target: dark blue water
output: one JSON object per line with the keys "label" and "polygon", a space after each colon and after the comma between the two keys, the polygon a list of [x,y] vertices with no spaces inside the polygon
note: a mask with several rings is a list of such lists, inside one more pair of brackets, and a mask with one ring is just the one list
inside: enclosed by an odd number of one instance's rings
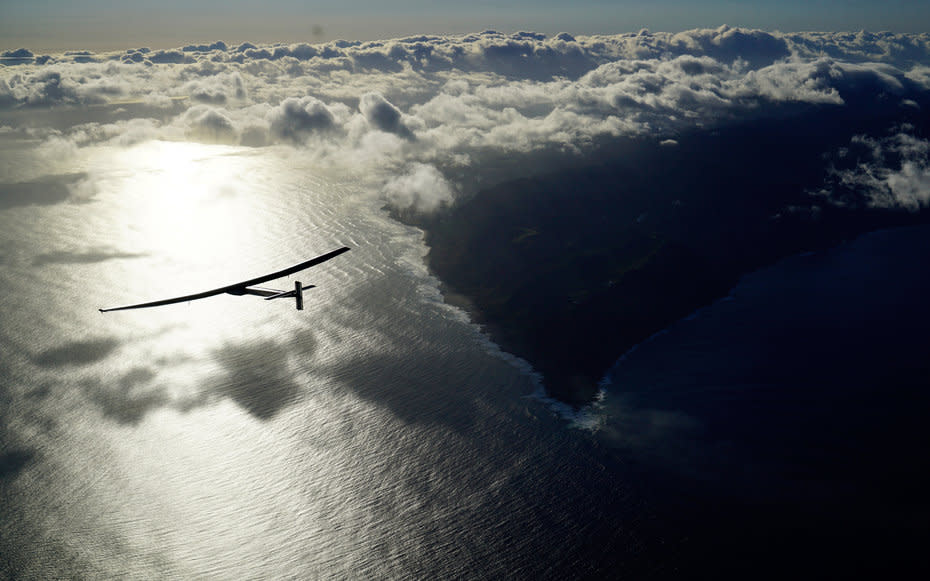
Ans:
{"label": "dark blue water", "polygon": [[930,537],[930,503],[927,498],[930,390],[930,227],[917,227],[872,233],[828,251],[794,257],[745,277],[729,296],[640,345],[615,367],[605,408],[608,418],[604,438],[630,463],[642,469],[675,550],[669,554],[679,571],[713,571],[775,577],[786,574],[884,573],[926,567],[919,557],[922,541]]}

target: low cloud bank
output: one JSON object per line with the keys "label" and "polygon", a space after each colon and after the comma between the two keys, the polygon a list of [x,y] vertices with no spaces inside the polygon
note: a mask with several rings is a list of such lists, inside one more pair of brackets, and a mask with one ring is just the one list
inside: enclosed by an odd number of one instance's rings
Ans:
{"label": "low cloud bank", "polygon": [[867,206],[890,209],[903,209],[913,213],[930,206],[930,142],[913,134],[914,127],[904,125],[890,135],[879,137],[860,135],[854,137],[848,148],[843,148],[835,153],[835,163],[847,166],[854,160],[852,167],[832,168],[828,185],[821,193],[840,205]]}
{"label": "low cloud bank", "polygon": [[[564,33],[551,37],[531,32],[428,36],[370,42],[228,46],[221,41],[162,51],[139,48],[97,55],[86,51],[37,57],[25,49],[9,52],[7,66],[0,67],[0,124],[9,124],[8,131],[26,133],[26,124],[3,121],[11,110],[29,118],[29,135],[78,148],[101,143],[125,145],[148,139],[183,139],[257,147],[277,145],[299,148],[318,162],[369,177],[392,204],[428,211],[450,201],[455,189],[440,172],[468,165],[474,158],[548,151],[582,152],[607,139],[637,135],[670,144],[683,132],[814,107],[841,108],[869,100],[920,109],[930,86],[930,34],[854,33],[775,33],[722,26],[716,29],[578,37]],[[877,193],[872,203],[922,207],[926,165],[914,160],[887,174],[873,169],[868,177],[836,173],[836,183],[876,186],[867,179],[881,180],[892,193],[887,200]],[[145,115],[126,115],[115,121],[89,121],[80,115],[41,117],[42,110],[84,110],[144,105]],[[900,157],[903,145],[885,144],[875,163],[890,162],[889,151]]]}

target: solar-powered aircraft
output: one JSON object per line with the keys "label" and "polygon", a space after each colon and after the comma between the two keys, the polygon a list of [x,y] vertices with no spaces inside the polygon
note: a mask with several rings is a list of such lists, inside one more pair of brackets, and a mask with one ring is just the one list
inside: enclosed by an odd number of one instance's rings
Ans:
{"label": "solar-powered aircraft", "polygon": [[255,286],[264,282],[283,277],[317,265],[350,250],[347,246],[333,251],[282,270],[255,278],[214,289],[187,295],[138,304],[108,308],[101,308],[99,312],[104,312],[154,307],[196,300],[222,294],[227,294],[239,296],[248,295],[262,296],[266,300],[270,300],[282,298],[295,298],[297,310],[303,310],[303,290],[314,288],[314,285],[303,286],[300,281],[295,281],[295,289],[285,291]]}

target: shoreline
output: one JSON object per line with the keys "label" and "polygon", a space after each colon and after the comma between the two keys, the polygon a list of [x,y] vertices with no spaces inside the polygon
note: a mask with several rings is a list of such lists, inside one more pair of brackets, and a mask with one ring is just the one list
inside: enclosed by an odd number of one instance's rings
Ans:
{"label": "shoreline", "polygon": [[[826,171],[821,154],[848,142],[852,135],[885,123],[885,119],[854,123],[841,112],[816,110],[792,124],[763,119],[746,126],[680,136],[674,149],[645,141],[598,165],[555,170],[551,173],[502,182],[481,191],[432,216],[391,212],[396,220],[422,228],[428,249],[427,266],[440,282],[444,300],[463,309],[504,350],[526,360],[542,375],[546,395],[577,409],[593,401],[601,381],[628,350],[680,320],[728,295],[744,276],[796,254],[823,250],[871,231],[928,222],[928,213],[825,204],[823,198],[810,193],[823,184]],[[823,125],[850,124],[843,136],[823,129]],[[773,164],[788,170],[775,174],[764,171]]]}

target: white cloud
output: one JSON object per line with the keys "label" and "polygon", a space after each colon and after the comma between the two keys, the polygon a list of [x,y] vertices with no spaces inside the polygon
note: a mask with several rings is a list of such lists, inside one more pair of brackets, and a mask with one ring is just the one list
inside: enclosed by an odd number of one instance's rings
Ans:
{"label": "white cloud", "polygon": [[371,126],[375,129],[410,139],[414,138],[413,134],[404,122],[400,110],[384,98],[381,94],[373,92],[362,94],[359,104],[359,109]]}
{"label": "white cloud", "polygon": [[451,203],[453,198],[453,189],[440,172],[434,166],[418,163],[411,166],[405,174],[397,176],[389,180],[383,187],[383,194],[392,206],[402,209],[411,208],[421,212],[432,212],[442,205]]}
{"label": "white cloud", "polygon": [[191,63],[195,62],[195,57],[178,50],[161,50],[156,52],[152,53],[147,56],[146,60],[152,63],[159,64],[172,64]]}
{"label": "white cloud", "polygon": [[[73,108],[74,125],[57,115],[58,151],[100,142],[130,144],[149,139],[188,139],[253,146],[282,145],[297,147],[320,164],[355,172],[378,184],[398,168],[451,167],[486,154],[530,153],[545,150],[582,151],[602,138],[646,134],[662,142],[687,131],[767,115],[773,108],[842,107],[862,97],[893,96],[903,109],[920,108],[915,92],[930,90],[930,35],[847,33],[782,33],[724,27],[671,33],[641,32],[608,36],[574,37],[565,33],[552,37],[526,32],[507,34],[492,31],[454,36],[424,36],[380,41],[228,46],[221,42],[157,51],[141,48],[102,54],[69,53],[0,69],[0,109]],[[141,108],[136,117],[105,120],[105,107],[94,117],[82,119],[83,106],[132,104]],[[392,185],[392,200],[407,203]]]}
{"label": "white cloud", "polygon": [[876,33],[861,31],[857,32],[813,32],[789,34],[784,35],[793,53],[803,58],[827,57],[850,62],[884,62],[900,68],[907,68],[927,62],[930,51],[930,34],[901,34],[889,32],[880,32]]}
{"label": "white cloud", "polygon": [[196,140],[220,143],[238,143],[238,133],[231,120],[220,111],[206,106],[194,106],[183,115],[188,123],[187,135]]}
{"label": "white cloud", "polygon": [[677,54],[705,55],[721,62],[733,63],[738,60],[746,62],[755,68],[768,65],[788,57],[791,53],[788,41],[782,36],[759,30],[751,30],[723,26],[713,30],[706,29],[692,30],[676,34],[666,41],[671,50]]}
{"label": "white cloud", "polygon": [[[845,169],[834,169],[827,190],[823,192],[835,200],[856,202],[863,198],[866,204],[873,207],[904,209],[913,213],[930,206],[930,142],[913,135],[905,127],[894,135],[878,138],[863,135],[854,137],[849,148],[845,148],[838,153],[839,158],[849,158],[855,155],[858,160],[854,167]],[[843,190],[838,197],[836,190]]]}
{"label": "white cloud", "polygon": [[273,136],[279,139],[301,144],[310,133],[325,131],[335,128],[336,120],[335,115],[323,102],[313,96],[308,96],[300,98],[288,98],[270,112],[269,116],[270,124],[270,130]]}
{"label": "white cloud", "polygon": [[219,72],[224,68],[209,66],[205,72],[202,68],[198,73],[201,77],[190,81],[184,84],[178,92],[182,95],[189,96],[193,101],[197,102],[217,105],[225,104],[229,101],[236,100],[242,101],[246,99],[247,93],[242,77],[239,72]]}

